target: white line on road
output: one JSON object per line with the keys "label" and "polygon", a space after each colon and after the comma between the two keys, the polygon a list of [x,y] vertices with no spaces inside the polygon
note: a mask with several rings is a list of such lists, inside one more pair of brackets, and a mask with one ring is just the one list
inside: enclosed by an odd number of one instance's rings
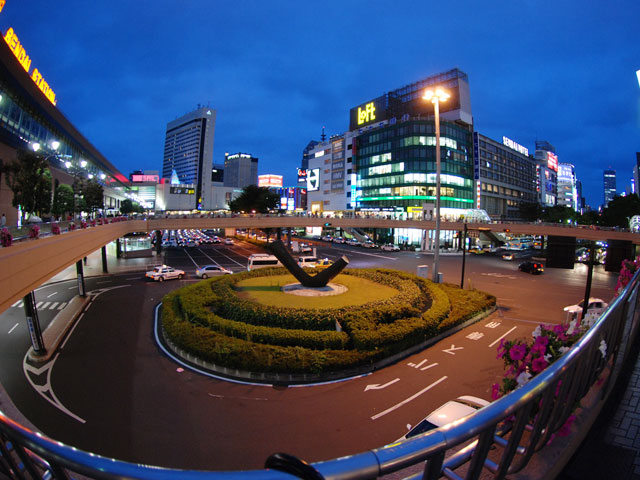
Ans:
{"label": "white line on road", "polygon": [[40,307],[38,307],[44,310],[45,309],[52,303],[50,302],[46,302]]}
{"label": "white line on road", "polygon": [[59,311],[65,308],[67,304],[67,302],[64,302],[60,304],[57,308]]}
{"label": "white line on road", "polygon": [[8,334],[11,334],[14,329],[18,327],[19,324],[17,323],[9,330]]}
{"label": "white line on road", "polygon": [[19,300],[15,302],[12,306],[12,307],[16,307],[19,306],[19,305],[22,301],[23,300]]}
{"label": "white line on road", "polygon": [[57,292],[55,292],[51,294],[46,297],[49,298],[57,294]]}
{"label": "white line on road", "polygon": [[513,327],[508,331],[492,343],[489,346],[489,348],[491,348],[496,344],[510,333],[516,329],[517,329],[517,327]]}
{"label": "white line on road", "polygon": [[361,255],[369,256],[391,260],[396,260],[399,258],[394,257],[376,254],[374,254],[363,252],[358,251],[354,252],[354,250],[350,250],[338,248],[335,248],[335,250],[347,253],[351,253],[351,254],[355,253]]}
{"label": "white line on road", "polygon": [[183,248],[184,253],[186,254],[195,266],[197,268],[199,268],[199,266],[185,248]]}
{"label": "white line on road", "polygon": [[[232,258],[226,255],[218,250],[217,252],[221,255],[225,257],[244,268],[246,268],[246,264],[243,265]],[[212,261],[211,257],[207,257],[210,258]],[[253,251],[252,253],[254,253]],[[246,258],[248,258],[247,256]]]}
{"label": "white line on road", "polygon": [[50,310],[54,310],[59,304],[59,302],[53,302],[49,308]]}
{"label": "white line on road", "polygon": [[434,382],[430,385],[426,387],[412,396],[393,406],[386,410],[375,415],[370,418],[373,420],[375,420],[397,409],[413,400],[445,380],[449,377],[443,376],[438,380]]}
{"label": "white line on road", "polygon": [[385,384],[381,385],[382,384],[370,384],[366,386],[364,390],[365,392],[369,390],[376,390],[383,389],[395,383],[400,380],[399,378],[395,378],[395,379],[390,381]]}

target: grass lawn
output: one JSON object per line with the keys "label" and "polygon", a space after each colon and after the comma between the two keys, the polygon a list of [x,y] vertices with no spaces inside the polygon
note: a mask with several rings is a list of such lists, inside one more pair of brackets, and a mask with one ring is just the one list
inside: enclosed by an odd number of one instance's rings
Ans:
{"label": "grass lawn", "polygon": [[298,282],[291,274],[250,278],[237,283],[236,288],[237,294],[242,298],[259,303],[273,306],[293,308],[322,309],[341,308],[347,306],[361,305],[389,298],[400,293],[396,289],[361,278],[350,275],[338,275],[330,283],[343,285],[349,289],[343,294],[321,297],[306,297],[283,293],[280,288],[285,285]]}

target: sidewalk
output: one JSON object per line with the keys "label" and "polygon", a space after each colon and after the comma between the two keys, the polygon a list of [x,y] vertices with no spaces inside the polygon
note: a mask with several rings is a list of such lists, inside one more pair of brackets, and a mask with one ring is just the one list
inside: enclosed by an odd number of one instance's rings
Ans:
{"label": "sidewalk", "polygon": [[635,345],[636,362],[621,373],[617,386],[588,435],[583,444],[557,479],[564,480],[583,480],[607,478],[625,480],[640,480],[640,410],[640,363],[639,346]]}

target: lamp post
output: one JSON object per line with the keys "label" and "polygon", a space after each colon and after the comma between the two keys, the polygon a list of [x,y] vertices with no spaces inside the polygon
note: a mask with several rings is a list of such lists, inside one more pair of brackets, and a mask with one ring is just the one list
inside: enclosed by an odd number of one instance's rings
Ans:
{"label": "lamp post", "polygon": [[439,279],[438,270],[439,272],[439,258],[440,236],[440,217],[441,189],[440,185],[441,165],[440,140],[439,103],[448,99],[451,95],[440,87],[433,90],[427,90],[424,95],[423,100],[430,100],[434,104],[435,126],[436,150],[436,201],[435,210],[436,218],[433,267],[432,278],[434,282],[438,283]]}

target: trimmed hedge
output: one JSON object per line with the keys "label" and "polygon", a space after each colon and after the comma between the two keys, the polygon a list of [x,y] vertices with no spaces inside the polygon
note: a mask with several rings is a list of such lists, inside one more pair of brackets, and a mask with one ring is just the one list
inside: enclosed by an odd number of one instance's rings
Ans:
{"label": "trimmed hedge", "polygon": [[[436,284],[407,273],[384,269],[350,269],[342,273],[361,277],[397,289],[399,293],[388,299],[362,306],[334,309],[311,310],[265,306],[236,296],[234,285],[248,277],[281,275],[287,271],[283,268],[270,268],[210,279],[183,288],[166,295],[163,300],[162,323],[166,336],[180,348],[204,360],[228,367],[258,372],[299,373],[316,373],[340,370],[364,365],[402,351],[462,322],[495,304],[495,297],[475,290],[465,291],[448,284]],[[343,331],[336,331],[338,321]]]}

